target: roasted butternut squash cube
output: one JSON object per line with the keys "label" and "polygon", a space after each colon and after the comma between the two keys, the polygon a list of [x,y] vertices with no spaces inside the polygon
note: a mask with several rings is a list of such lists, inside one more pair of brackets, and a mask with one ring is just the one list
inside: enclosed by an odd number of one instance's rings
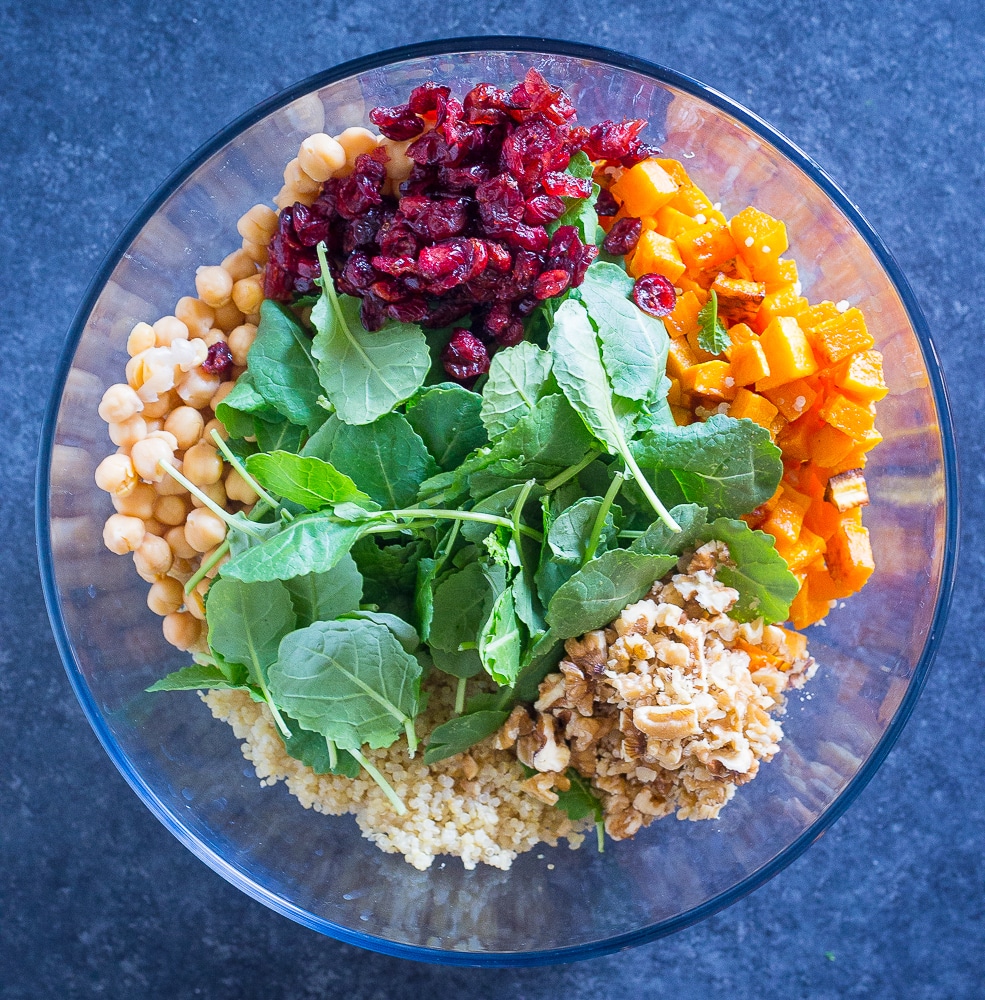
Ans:
{"label": "roasted butternut squash cube", "polygon": [[818,396],[817,391],[804,379],[797,379],[783,385],[762,390],[763,394],[775,405],[788,421],[796,420],[811,408]]}
{"label": "roasted butternut squash cube", "polygon": [[695,272],[718,268],[736,256],[737,250],[727,226],[717,221],[713,221],[692,228],[681,233],[676,239],[681,258],[690,271]]}
{"label": "roasted butternut squash cube", "polygon": [[733,217],[729,224],[730,231],[741,255],[749,265],[755,276],[761,280],[759,268],[762,266],[768,268],[775,267],[778,259],[788,248],[788,240],[784,223],[753,207],[748,207]]}
{"label": "roasted butternut squash cube", "polygon": [[689,290],[678,296],[673,312],[664,318],[664,323],[671,337],[683,337],[698,329],[698,316],[702,305],[694,291]]}
{"label": "roasted butternut squash cube", "polygon": [[770,374],[756,383],[757,391],[772,388],[813,374],[819,369],[807,338],[793,317],[782,316],[773,320],[761,334],[760,341],[769,364]]}
{"label": "roasted butternut squash cube", "polygon": [[645,159],[625,171],[611,187],[611,193],[629,214],[638,217],[656,214],[660,208],[672,199],[680,187],[661,165],[654,159]]}
{"label": "roasted butternut squash cube", "polygon": [[857,401],[866,403],[881,400],[888,392],[883,373],[882,354],[875,350],[867,350],[852,355],[835,371],[834,382],[847,395]]}
{"label": "roasted butternut squash cube", "polygon": [[737,419],[748,418],[763,427],[770,428],[777,413],[776,407],[763,397],[744,388],[738,388],[734,399],[729,406],[728,415]]}
{"label": "roasted butternut squash cube", "polygon": [[857,403],[838,393],[831,393],[820,408],[819,413],[823,420],[855,441],[863,441],[868,433],[874,428],[874,407]]}
{"label": "roasted butternut squash cube", "polygon": [[838,591],[838,599],[847,597],[856,592],[865,584],[875,567],[868,530],[863,526],[846,516],[828,541],[825,556],[831,577]]}
{"label": "roasted butternut squash cube", "polygon": [[628,274],[637,279],[646,274],[653,273],[662,275],[672,282],[676,282],[687,268],[683,262],[676,242],[652,230],[644,230],[641,235],[635,251],[627,264]]}
{"label": "roasted butternut squash cube", "polygon": [[686,170],[680,161],[670,158],[658,158],[654,159],[671,177],[679,186],[684,186],[691,185],[692,182]]}
{"label": "roasted butternut squash cube", "polygon": [[668,204],[701,223],[715,222],[722,225],[726,225],[726,220],[723,214],[715,208],[711,201],[703,191],[692,183],[681,185],[674,197]]}
{"label": "roasted butternut squash cube", "polygon": [[668,350],[667,373],[671,379],[677,379],[683,388],[683,373],[698,363],[693,351],[685,337],[679,337],[671,340]]}
{"label": "roasted butternut squash cube", "polygon": [[822,422],[820,426],[810,438],[808,446],[810,460],[821,468],[832,470],[841,465],[853,448],[855,443],[851,437],[829,424]]}
{"label": "roasted butternut squash cube", "polygon": [[666,204],[656,214],[654,227],[660,234],[672,239],[681,233],[699,224],[692,217]]}
{"label": "roasted butternut squash cube", "polygon": [[775,319],[782,316],[797,317],[803,313],[808,306],[808,299],[798,295],[794,286],[784,286],[766,294],[760,304],[757,312],[750,324],[757,332],[761,332]]}
{"label": "roasted butternut squash cube", "polygon": [[807,331],[827,320],[836,318],[840,315],[835,304],[830,301],[825,301],[809,307],[800,314],[799,321],[803,329]]}
{"label": "roasted butternut squash cube", "polygon": [[826,320],[814,326],[811,331],[811,337],[820,357],[829,365],[835,364],[852,354],[868,350],[874,346],[874,339],[867,329],[862,312],[856,308],[851,308],[833,318]]}
{"label": "roasted butternut squash cube", "polygon": [[769,364],[764,350],[758,339],[750,339],[737,344],[733,343],[729,351],[731,365],[733,370],[732,374],[737,386],[748,386],[768,377],[770,373]]}
{"label": "roasted butternut squash cube", "polygon": [[682,391],[720,402],[734,400],[737,390],[731,374],[731,366],[725,361],[711,360],[701,363],[695,364],[684,371],[680,379]]}

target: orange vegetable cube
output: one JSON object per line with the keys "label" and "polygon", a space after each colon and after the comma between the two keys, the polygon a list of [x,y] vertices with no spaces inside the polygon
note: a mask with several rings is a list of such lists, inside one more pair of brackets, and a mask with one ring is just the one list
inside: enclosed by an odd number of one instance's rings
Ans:
{"label": "orange vegetable cube", "polygon": [[854,353],[870,350],[874,344],[874,339],[867,329],[862,312],[856,308],[850,308],[836,317],[817,324],[812,330],[812,339],[819,354],[827,364],[834,364]]}
{"label": "orange vegetable cube", "polygon": [[823,619],[830,609],[829,601],[821,599],[814,598],[810,589],[809,582],[805,581],[790,607],[790,620],[795,628],[802,629]]}
{"label": "orange vegetable cube", "polygon": [[680,289],[682,293],[690,291],[694,294],[700,305],[706,304],[710,297],[707,287],[693,278],[686,271],[676,280],[676,287]]}
{"label": "orange vegetable cube", "polygon": [[840,465],[851,451],[854,445],[853,439],[834,427],[826,423],[822,423],[819,429],[811,436],[808,446],[810,460],[822,468],[831,470]]}
{"label": "orange vegetable cube", "polygon": [[628,272],[635,279],[649,273],[661,274],[673,283],[684,273],[686,267],[681,258],[677,243],[653,230],[646,230],[642,233],[636,249],[627,266]]}
{"label": "orange vegetable cube", "polygon": [[773,320],[764,330],[760,338],[760,342],[766,355],[770,371],[769,376],[756,382],[756,387],[759,391],[777,386],[814,374],[817,370],[818,366],[806,337],[794,317],[781,316]]}
{"label": "orange vegetable cube", "polygon": [[667,394],[667,401],[670,406],[680,406],[682,403],[682,395],[680,381],[675,378],[669,378],[670,384]]}
{"label": "orange vegetable cube", "polygon": [[777,413],[776,407],[763,397],[744,388],[739,388],[728,410],[728,415],[738,419],[747,418],[764,427],[770,428]]}
{"label": "orange vegetable cube", "polygon": [[841,524],[841,515],[833,505],[822,499],[814,499],[808,511],[804,514],[803,525],[826,541],[831,537]]}
{"label": "orange vegetable cube", "polygon": [[761,302],[756,315],[751,325],[759,332],[763,331],[772,321],[781,316],[788,316],[797,317],[804,312],[808,305],[808,300],[797,294],[793,285],[781,287],[766,294]]}
{"label": "orange vegetable cube", "polygon": [[785,460],[804,462],[812,460],[812,446],[819,427],[825,426],[813,413],[809,413],[797,420],[789,423],[777,434],[776,443],[781,449]]}
{"label": "orange vegetable cube", "polygon": [[610,189],[612,194],[629,214],[638,217],[656,214],[659,209],[674,197],[679,186],[661,165],[654,159],[647,159],[638,163],[623,173]]}
{"label": "orange vegetable cube", "polygon": [[813,405],[818,396],[817,392],[805,379],[799,379],[771,389],[763,389],[763,394],[774,404],[787,420],[792,421],[797,419],[809,410]]}
{"label": "orange vegetable cube", "polygon": [[[806,528],[802,528],[798,540],[792,545],[783,547],[781,553],[792,571],[803,570],[818,557],[824,554],[826,550],[826,544],[824,540]],[[776,548],[781,549],[779,541]]]}
{"label": "orange vegetable cube", "polygon": [[686,338],[679,337],[671,340],[668,350],[667,373],[671,379],[677,379],[683,387],[683,373],[697,364],[697,360]]}
{"label": "orange vegetable cube", "polygon": [[826,560],[831,577],[837,589],[839,598],[847,597],[856,592],[864,585],[875,568],[873,555],[867,529],[852,519],[845,518],[828,541],[826,552]]}
{"label": "orange vegetable cube", "polygon": [[856,441],[863,441],[867,433],[873,429],[875,417],[873,407],[857,403],[838,393],[831,393],[818,412],[824,421]]}
{"label": "orange vegetable cube", "polygon": [[669,158],[656,158],[655,162],[663,168],[679,186],[692,185],[691,180],[686,170],[680,161]]}
{"label": "orange vegetable cube", "polygon": [[799,320],[801,325],[805,330],[809,330],[821,323],[830,319],[836,318],[840,315],[835,304],[829,301],[824,301],[808,308],[800,315]]}
{"label": "orange vegetable cube", "polygon": [[695,418],[690,408],[683,407],[679,406],[671,405],[670,408],[676,424],[679,426],[685,426],[694,422]]}
{"label": "orange vegetable cube", "polygon": [[753,340],[758,340],[758,335],[745,323],[741,322],[737,322],[728,327],[730,341],[730,345],[726,348],[725,355],[731,360],[730,354],[736,345]]}
{"label": "orange vegetable cube", "polygon": [[664,318],[664,322],[671,337],[682,337],[693,331],[698,330],[698,315],[702,306],[695,293],[689,290],[678,296],[675,306],[672,312]]}
{"label": "orange vegetable cube", "polygon": [[661,235],[674,239],[681,233],[698,225],[692,217],[666,204],[657,212],[654,227]]}
{"label": "orange vegetable cube", "polygon": [[712,360],[693,365],[684,371],[680,379],[682,391],[719,401],[729,401],[734,399],[737,390],[731,375],[731,366],[725,361]]}
{"label": "orange vegetable cube", "polygon": [[752,269],[754,274],[759,277],[758,265],[775,266],[778,259],[789,247],[785,225],[780,221],[753,207],[748,207],[734,217],[729,224],[731,233],[740,253]]}
{"label": "orange vegetable cube", "polygon": [[779,544],[795,545],[800,537],[805,513],[811,503],[811,499],[783,484],[779,501],[762,525],[761,530],[773,535]]}
{"label": "orange vegetable cube", "polygon": [[785,285],[794,285],[798,279],[798,273],[796,262],[792,259],[779,258],[774,262],[770,263],[766,261],[759,262],[755,268],[757,280],[764,282],[768,292],[774,291]]}
{"label": "orange vegetable cube", "polygon": [[770,370],[764,349],[758,339],[751,339],[734,345],[730,349],[730,361],[733,372],[733,377],[737,386],[748,386],[769,376]]}
{"label": "orange vegetable cube", "polygon": [[692,184],[682,185],[668,204],[685,214],[695,218],[700,224],[701,220],[695,217],[702,216],[705,223],[713,221],[722,225],[726,223],[724,215],[714,207],[709,198],[696,186]]}
{"label": "orange vegetable cube", "polygon": [[836,372],[834,380],[836,385],[852,398],[863,403],[879,401],[888,393],[883,374],[882,354],[875,350],[866,350],[850,356]]}
{"label": "orange vegetable cube", "polygon": [[838,598],[838,588],[834,583],[828,570],[825,559],[823,557],[816,560],[807,567],[806,578],[812,599],[816,601],[822,601],[828,603]]}
{"label": "orange vegetable cube", "polygon": [[681,257],[688,269],[694,272],[717,268],[736,256],[737,250],[728,228],[715,220],[692,228],[680,234],[675,240]]}

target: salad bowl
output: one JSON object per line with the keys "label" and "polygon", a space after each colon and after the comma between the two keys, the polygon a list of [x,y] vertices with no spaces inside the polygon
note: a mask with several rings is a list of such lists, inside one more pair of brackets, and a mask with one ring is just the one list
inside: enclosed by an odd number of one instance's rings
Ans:
{"label": "salad bowl", "polygon": [[[379,53],[310,78],[245,114],[192,155],[159,189],[122,233],[91,285],[67,340],[42,436],[37,509],[41,572],[55,637],[80,704],[110,757],[144,803],[183,844],[234,885],[271,908],[321,933],[392,955],[452,964],[491,965],[547,964],[591,957],[674,932],[732,903],[793,861],[847,808],[889,752],[920,694],[943,629],[956,558],[957,494],[953,436],[940,369],[918,304],[887,249],[849,201],[811,160],[764,122],[720,94],[671,71],[613,52],[538,39],[459,39]],[[808,693],[789,697],[781,752],[714,822],[659,821],[631,840],[577,850],[543,847],[519,856],[508,871],[441,860],[422,873],[363,839],[351,817],[329,817],[301,808],[282,786],[261,787],[232,735],[192,693],[162,698],[145,689],[188,658],[165,642],[133,567],[104,550],[101,533],[110,505],[93,481],[95,467],[111,448],[96,410],[102,394],[126,364],[126,337],[136,322],[168,313],[194,284],[195,271],[237,245],[236,220],[256,202],[269,202],[280,185],[283,168],[309,134],[366,124],[371,107],[396,104],[409,89],[428,80],[464,90],[482,81],[506,86],[531,67],[568,92],[585,120],[646,118],[649,141],[682,162],[729,216],[751,203],[785,221],[806,296],[862,303],[885,363],[889,394],[879,406],[878,427],[883,439],[865,470],[872,502],[866,513],[877,567],[867,586],[810,631],[811,652],[820,665]]]}

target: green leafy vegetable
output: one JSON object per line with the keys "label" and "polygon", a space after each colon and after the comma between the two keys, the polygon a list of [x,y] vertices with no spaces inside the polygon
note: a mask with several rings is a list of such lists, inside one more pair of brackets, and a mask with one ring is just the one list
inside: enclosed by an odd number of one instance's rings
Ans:
{"label": "green leafy vegetable", "polygon": [[501,436],[532,410],[540,399],[547,394],[550,383],[551,355],[528,341],[522,341],[517,345],[499,350],[493,355],[486,383],[481,396],[481,418],[490,438],[494,440]]}
{"label": "green leafy vegetable", "polygon": [[504,724],[510,712],[485,709],[454,718],[435,728],[429,738],[429,743],[424,755],[424,764],[431,764],[467,750],[473,745],[494,734]]}
{"label": "green leafy vegetable", "polygon": [[362,597],[363,579],[351,554],[346,553],[331,570],[323,573],[311,573],[284,581],[290,594],[299,626],[306,626],[318,621],[326,621],[357,610]]}
{"label": "green leafy vegetable", "polygon": [[516,613],[512,588],[507,588],[496,599],[486,621],[479,634],[478,651],[485,671],[500,685],[509,686],[514,682],[520,668],[523,641]]}
{"label": "green leafy vegetable", "polygon": [[251,455],[246,462],[246,469],[261,485],[277,496],[293,501],[313,512],[344,501],[360,504],[371,501],[370,496],[358,489],[352,480],[329,463],[320,459],[282,451]]}
{"label": "green leafy vegetable", "polygon": [[245,668],[238,679],[232,680],[217,666],[195,664],[175,670],[145,689],[149,692],[164,691],[198,690],[247,689],[248,683]]}
{"label": "green leafy vegetable", "polygon": [[699,329],[698,338],[698,346],[703,350],[714,355],[720,355],[731,343],[731,338],[726,328],[718,316],[718,300],[716,291],[712,288],[709,300],[700,310],[698,316]]}
{"label": "green leafy vegetable", "polygon": [[287,753],[310,768],[317,774],[339,774],[351,778],[357,777],[360,772],[360,763],[347,751],[335,748],[319,733],[303,729],[297,721],[287,716],[285,721],[290,732],[289,736],[281,735]]}
{"label": "green leafy vegetable", "polygon": [[706,540],[716,539],[725,543],[729,550],[729,563],[718,566],[717,575],[718,581],[739,591],[739,598],[729,615],[739,621],[752,621],[761,616],[766,624],[783,621],[788,617],[790,604],[799,591],[799,584],[781,555],[776,551],[774,537],[764,532],[751,530],[743,521],[719,518],[706,526],[703,533]]}
{"label": "green leafy vegetable", "polygon": [[707,522],[707,509],[694,504],[673,506],[670,513],[681,527],[680,533],[671,532],[662,522],[654,522],[637,538],[630,545],[631,551],[647,554],[669,554],[680,555],[684,550],[695,546],[703,541],[702,532]]}
{"label": "green leafy vegetable", "polygon": [[487,444],[487,434],[480,415],[482,397],[458,385],[445,383],[422,390],[408,402],[406,416],[411,426],[421,438],[440,469],[448,471],[457,467],[472,451]]}

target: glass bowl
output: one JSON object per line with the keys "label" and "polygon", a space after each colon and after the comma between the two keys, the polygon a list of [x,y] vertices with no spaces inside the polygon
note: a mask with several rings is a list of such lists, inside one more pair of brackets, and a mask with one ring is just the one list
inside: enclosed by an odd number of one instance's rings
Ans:
{"label": "glass bowl", "polygon": [[[790,863],[844,811],[883,760],[914,706],[942,633],[956,556],[957,494],[953,437],[940,370],[920,309],[891,255],[850,202],[809,158],[753,114],[693,80],[636,59],[580,45],[500,37],[449,41],[384,52],[311,78],[249,112],[202,147],[154,194],[116,243],[87,293],[64,350],[42,437],[37,508],[41,570],[54,633],[76,695],[107,752],[144,803],[185,846],[232,883],[271,908],[324,934],[392,955],[453,964],[494,965],[546,964],[594,956],[671,933],[731,903]],[[678,157],[728,216],[751,204],[785,220],[806,296],[861,304],[885,359],[890,395],[879,405],[878,426],[884,437],[865,471],[873,501],[866,514],[878,567],[867,586],[811,631],[812,652],[822,666],[804,694],[790,698],[781,751],[713,822],[659,821],[632,840],[576,850],[540,848],[519,857],[509,872],[486,867],[467,872],[456,858],[421,872],[361,838],[352,817],[328,818],[302,808],[283,787],[262,788],[228,726],[215,721],[195,694],[145,694],[148,684],[188,660],[165,642],[131,561],[108,553],[100,529],[112,506],[92,482],[95,464],[112,449],[96,410],[104,388],[122,377],[127,334],[135,323],[171,313],[178,298],[192,291],[195,267],[216,262],[239,244],[235,222],[255,202],[268,202],[280,188],[282,171],[308,133],[365,124],[372,106],[395,104],[424,79],[449,84],[459,93],[483,80],[503,85],[520,78],[529,65],[569,92],[583,121],[643,117],[667,156]]]}

